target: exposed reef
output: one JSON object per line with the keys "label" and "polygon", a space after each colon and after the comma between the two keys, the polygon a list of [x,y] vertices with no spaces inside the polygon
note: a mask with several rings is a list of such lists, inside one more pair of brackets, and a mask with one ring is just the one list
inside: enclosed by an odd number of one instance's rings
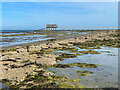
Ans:
{"label": "exposed reef", "polygon": [[[4,83],[5,83],[11,88],[19,89],[20,88],[29,88],[27,89],[34,88],[83,88],[85,87],[77,84],[69,84],[70,80],[72,82],[78,82],[82,81],[79,79],[78,81],[77,79],[69,80],[68,77],[64,76],[57,76],[53,73],[45,70],[43,69],[47,67],[64,68],[74,67],[89,68],[96,68],[100,65],[88,63],[84,63],[78,62],[79,63],[62,64],[58,64],[56,63],[64,60],[67,58],[77,58],[77,56],[81,56],[85,54],[100,54],[103,52],[98,52],[97,49],[101,49],[101,47],[112,47],[119,48],[120,46],[119,44],[120,42],[119,34],[118,33],[119,31],[112,30],[108,32],[104,31],[99,31],[93,32],[93,34],[82,35],[82,36],[74,38],[68,38],[63,40],[51,39],[47,40],[47,43],[44,43],[36,45],[30,45],[22,47],[17,47],[9,49],[4,49],[0,50],[2,54],[0,56],[1,58],[0,63],[2,67],[2,75],[0,76],[0,80]],[[93,72],[87,71],[81,71],[81,70],[76,73],[80,76],[85,76],[89,74],[93,74]],[[41,33],[39,34],[22,34],[22,36],[27,35],[45,35]],[[54,33],[48,32],[47,35],[51,35]],[[60,32],[57,32],[53,34],[55,35],[56,34],[60,34]],[[12,35],[10,35],[7,35],[8,37]],[[6,37],[5,35],[2,37]],[[17,36],[15,35],[13,35],[13,36]],[[86,50],[81,50],[84,49]],[[64,52],[59,52],[62,51]]]}

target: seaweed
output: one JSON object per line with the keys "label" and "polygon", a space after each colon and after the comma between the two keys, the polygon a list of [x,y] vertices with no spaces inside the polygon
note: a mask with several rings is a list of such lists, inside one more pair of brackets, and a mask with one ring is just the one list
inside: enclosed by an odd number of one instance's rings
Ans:
{"label": "seaweed", "polygon": [[[61,87],[60,82],[64,82],[68,81],[68,78],[65,76],[53,76],[55,75],[51,76],[43,76],[43,73],[46,71],[38,71],[40,72],[36,72],[38,73],[34,75],[30,75],[26,76],[25,80],[19,84],[15,85],[9,84],[9,87],[12,88],[21,88],[23,85],[27,88],[25,89],[32,88],[56,88],[54,87],[58,88],[60,85]],[[28,83],[32,81],[34,83]]]}
{"label": "seaweed", "polygon": [[56,57],[56,61],[63,61],[65,59],[63,58],[59,56],[60,57]]}
{"label": "seaweed", "polygon": [[99,66],[96,64],[84,63],[72,63],[70,64],[57,64],[53,65],[53,67],[60,68],[68,68],[72,66],[77,66],[83,68],[95,68]]}
{"label": "seaweed", "polygon": [[99,66],[96,64],[84,63],[70,63],[72,64],[67,64],[71,66],[76,66],[84,68],[95,68]]}
{"label": "seaweed", "polygon": [[93,72],[88,71],[84,71],[81,70],[77,71],[77,74],[80,76],[86,76],[88,74],[93,74]]}
{"label": "seaweed", "polygon": [[71,66],[69,65],[65,64],[67,65],[61,64],[56,64],[54,65],[53,66],[53,67],[60,68],[67,68]]}
{"label": "seaweed", "polygon": [[73,47],[67,46],[69,47],[63,47],[60,49],[59,50],[63,51],[74,52],[78,52],[78,49],[77,49]]}
{"label": "seaweed", "polygon": [[[117,39],[102,39],[104,40],[95,39],[90,41],[82,42],[69,42],[69,43],[74,45],[72,46],[76,46],[82,49],[101,49],[100,46],[114,47],[115,47],[119,48],[120,46],[119,44],[120,42],[119,38]],[[115,37],[120,37],[118,36],[113,36]]]}
{"label": "seaweed", "polygon": [[79,51],[79,53],[88,54],[101,54],[99,52],[90,50],[88,51]]}
{"label": "seaweed", "polygon": [[16,51],[18,49],[16,48],[11,48],[13,49],[9,49],[9,51]]}
{"label": "seaweed", "polygon": [[32,54],[37,54],[38,56],[44,54],[48,54],[52,52],[53,51],[41,50],[39,51],[34,51],[29,53]]}
{"label": "seaweed", "polygon": [[74,58],[78,56],[79,55],[83,55],[81,54],[71,54],[63,53],[59,56],[62,58]]}
{"label": "seaweed", "polygon": [[0,49],[0,53],[4,53],[9,51],[6,49],[2,49],[1,51]]}
{"label": "seaweed", "polygon": [[82,79],[78,79],[74,78],[75,79],[70,79],[71,82],[80,82],[81,80]]}

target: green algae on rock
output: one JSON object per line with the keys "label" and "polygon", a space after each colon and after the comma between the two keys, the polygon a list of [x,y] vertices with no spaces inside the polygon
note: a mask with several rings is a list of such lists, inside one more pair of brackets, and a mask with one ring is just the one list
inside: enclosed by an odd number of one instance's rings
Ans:
{"label": "green algae on rock", "polygon": [[116,34],[111,34],[108,36],[114,37],[118,37],[119,39],[120,35],[120,32]]}
{"label": "green algae on rock", "polygon": [[64,43],[57,43],[60,45],[68,46],[68,44]]}
{"label": "green algae on rock", "polygon": [[0,53],[4,53],[9,51],[6,49],[2,49],[4,50],[0,50]]}
{"label": "green algae on rock", "polygon": [[75,47],[71,47],[67,46],[69,47],[63,47],[58,50],[65,51],[74,52],[78,52],[78,49],[74,48]]}
{"label": "green algae on rock", "polygon": [[78,79],[74,78],[76,79],[70,79],[71,82],[80,82],[81,80],[82,79]]}
{"label": "green algae on rock", "polygon": [[55,52],[56,55],[59,55],[63,53],[64,52]]}
{"label": "green algae on rock", "polygon": [[78,56],[79,55],[83,55],[81,54],[72,54],[62,53],[60,56],[60,57],[65,58],[74,58]]}
{"label": "green algae on rock", "polygon": [[102,49],[98,46],[94,47],[90,47],[79,45],[76,46],[82,49]]}
{"label": "green algae on rock", "polygon": [[91,50],[87,51],[79,51],[79,53],[88,54],[101,54],[99,52]]}
{"label": "green algae on rock", "polygon": [[119,48],[120,47],[119,42],[120,44],[120,40],[118,39],[110,39],[106,40],[108,39],[98,40],[96,39],[90,42],[94,42],[94,44],[101,46],[110,47],[114,47]]}
{"label": "green algae on rock", "polygon": [[42,50],[38,51],[34,51],[29,54],[35,54],[39,55],[44,54],[48,54],[52,52],[53,51],[47,51]]}
{"label": "green algae on rock", "polygon": [[78,73],[77,74],[80,76],[86,76],[88,74],[93,74],[93,72],[80,70],[76,72]]}
{"label": "green algae on rock", "polygon": [[[117,37],[119,35],[113,36],[119,39],[101,39],[103,40],[95,39],[90,41],[82,42],[69,42],[69,43],[74,45],[72,46],[76,46],[82,49],[100,49],[100,46],[115,47],[119,48],[120,46],[119,44],[120,42],[119,38]],[[91,48],[92,47],[94,48]]]}
{"label": "green algae on rock", "polygon": [[16,51],[18,49],[16,48],[12,48],[10,49],[6,50],[8,49],[4,49],[0,50],[1,53],[3,53],[11,51]]}
{"label": "green algae on rock", "polygon": [[54,65],[53,66],[53,67],[60,68],[69,68],[71,66],[67,64],[56,64]]}
{"label": "green algae on rock", "polygon": [[74,48],[68,51],[71,53],[78,52],[78,49]]}
{"label": "green algae on rock", "polygon": [[70,89],[82,88],[86,88],[87,87],[74,83],[76,84],[69,85],[65,83],[61,83],[60,85],[59,83],[59,88],[63,88]]}
{"label": "green algae on rock", "polygon": [[13,49],[9,49],[9,51],[16,51],[18,49],[16,48],[11,48]]}
{"label": "green algae on rock", "polygon": [[56,57],[56,61],[58,62],[59,61],[63,61],[65,59],[60,56],[58,57]]}
{"label": "green algae on rock", "polygon": [[89,42],[88,41],[84,42],[69,42],[69,43],[74,45],[72,46],[77,46],[81,48],[84,47],[82,48],[92,47],[96,47],[96,46],[93,42]]}
{"label": "green algae on rock", "polygon": [[19,63],[33,63],[31,61],[27,60],[28,61],[23,61]]}
{"label": "green algae on rock", "polygon": [[96,64],[84,63],[70,63],[72,64],[68,64],[66,65],[72,66],[76,66],[84,68],[95,68],[99,66]]}
{"label": "green algae on rock", "polygon": [[99,66],[96,64],[84,63],[72,63],[70,64],[57,64],[53,65],[53,67],[60,68],[68,68],[72,66],[77,66],[83,68],[95,68]]}
{"label": "green algae on rock", "polygon": [[[16,85],[14,85],[10,83],[9,82],[9,87],[15,89],[19,89],[24,87],[24,88],[28,89],[33,88],[37,88],[35,87],[40,88],[58,88],[63,87],[68,88],[70,85],[67,84],[68,80],[69,81],[67,77],[65,76],[54,76],[56,75],[48,76],[43,76],[43,73],[46,71],[39,71],[41,72],[37,72],[37,74],[33,75],[28,75],[23,82],[20,83]],[[62,83],[66,83],[65,82],[67,83],[64,85],[62,85]]]}
{"label": "green algae on rock", "polygon": [[75,45],[81,49],[101,49],[100,46],[94,45],[91,43],[87,43],[87,42],[85,43],[90,45],[84,45],[86,46],[82,45]]}

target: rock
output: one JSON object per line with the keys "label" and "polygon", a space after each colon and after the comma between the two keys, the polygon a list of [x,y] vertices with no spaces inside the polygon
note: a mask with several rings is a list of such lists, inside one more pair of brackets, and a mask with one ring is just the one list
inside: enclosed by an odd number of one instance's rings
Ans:
{"label": "rock", "polygon": [[57,43],[50,43],[48,44],[49,48],[55,48],[61,46]]}
{"label": "rock", "polygon": [[[9,68],[7,66],[9,65],[5,66],[3,64],[2,69],[2,75],[0,75],[0,80],[5,79],[6,79],[10,80],[12,84],[15,84],[16,80],[18,83],[24,81],[25,77],[30,74],[33,75],[35,75],[36,74],[35,69],[38,67],[34,65],[29,65],[24,67],[14,68],[11,69],[10,67],[8,70],[5,69]],[[40,67],[40,69],[41,69],[41,68]],[[17,84],[17,83],[16,82],[16,84]]]}
{"label": "rock", "polygon": [[43,68],[36,68],[35,70],[36,72],[43,71]]}
{"label": "rock", "polygon": [[51,72],[47,72],[47,71],[43,73],[43,76],[53,76],[55,74]]}
{"label": "rock", "polygon": [[44,65],[47,66],[51,65],[56,64],[56,56],[53,54],[46,54],[42,56],[40,57],[42,58],[38,58],[36,61],[36,63],[44,66]]}
{"label": "rock", "polygon": [[24,68],[13,68],[15,69],[10,69],[6,71],[4,70],[1,78],[0,79],[2,78],[3,79],[7,79],[12,81],[12,82],[16,81],[20,82],[24,80],[26,76],[25,72],[26,72]]}
{"label": "rock", "polygon": [[60,60],[57,60],[57,62],[60,62]]}
{"label": "rock", "polygon": [[29,50],[30,52],[34,51],[38,51],[41,50],[41,47],[37,46],[29,46]]}

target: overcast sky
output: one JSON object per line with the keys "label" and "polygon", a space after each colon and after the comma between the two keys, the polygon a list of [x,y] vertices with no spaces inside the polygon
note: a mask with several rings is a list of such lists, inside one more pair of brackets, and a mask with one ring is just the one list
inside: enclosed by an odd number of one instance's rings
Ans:
{"label": "overcast sky", "polygon": [[29,30],[38,29],[45,26],[47,24],[58,24],[58,26],[71,27],[117,27],[118,25],[118,3],[116,2],[76,2],[3,2],[2,5],[2,29],[7,30]]}

